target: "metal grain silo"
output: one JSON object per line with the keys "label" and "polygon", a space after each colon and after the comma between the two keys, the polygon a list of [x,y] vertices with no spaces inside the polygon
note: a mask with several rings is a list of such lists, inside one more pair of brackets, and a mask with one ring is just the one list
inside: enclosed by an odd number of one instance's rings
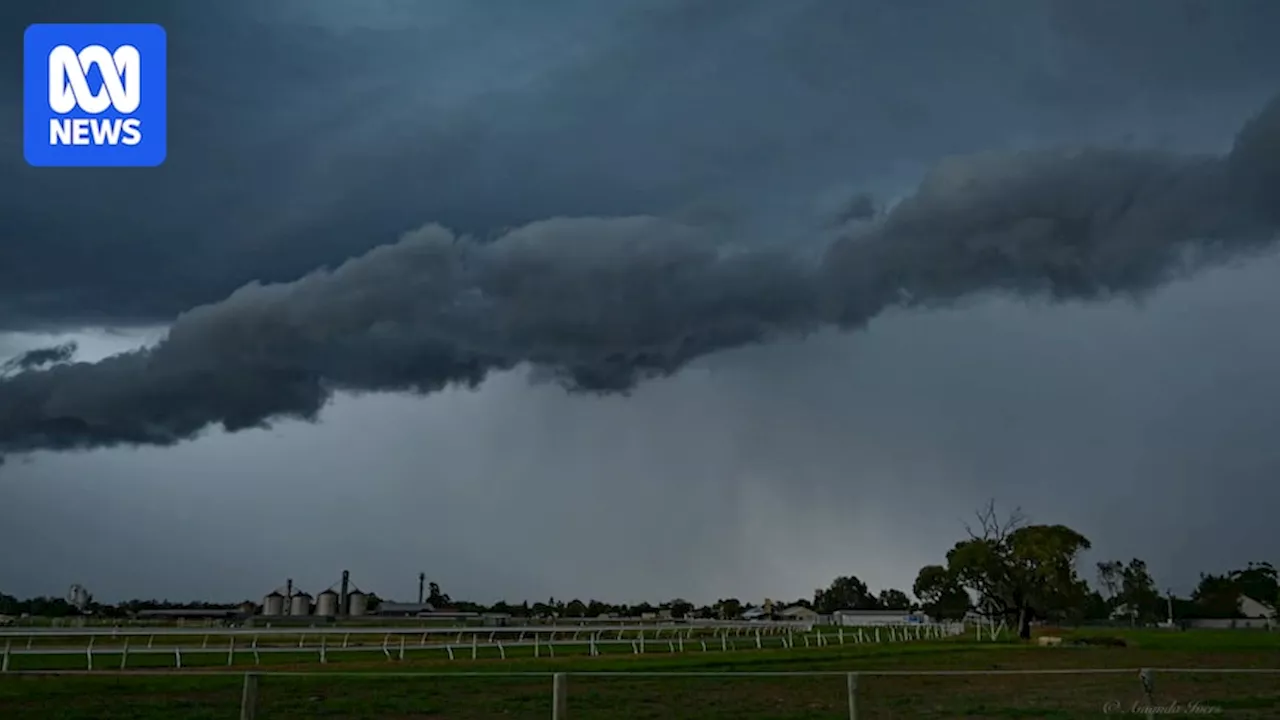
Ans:
{"label": "metal grain silo", "polygon": [[263,597],[263,615],[268,616],[280,616],[284,614],[284,595],[274,591]]}
{"label": "metal grain silo", "polygon": [[349,616],[362,616],[366,614],[367,610],[367,595],[359,590],[356,590],[349,593],[348,600],[349,605],[348,612]]}
{"label": "metal grain silo", "polygon": [[306,616],[310,614],[312,597],[305,593],[297,593],[292,598],[290,608],[291,606],[290,614],[293,616]]}
{"label": "metal grain silo", "polygon": [[318,595],[316,599],[316,615],[323,617],[335,617],[338,613],[338,594],[332,590],[325,590]]}

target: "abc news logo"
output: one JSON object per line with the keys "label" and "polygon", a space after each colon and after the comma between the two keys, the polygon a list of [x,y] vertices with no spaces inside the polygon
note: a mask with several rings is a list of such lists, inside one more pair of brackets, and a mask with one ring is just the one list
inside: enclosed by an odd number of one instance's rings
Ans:
{"label": "abc news logo", "polygon": [[24,39],[24,153],[30,165],[50,167],[158,166],[164,161],[167,152],[166,89],[167,38],[163,28],[153,24],[37,24],[28,27]]}
{"label": "abc news logo", "polygon": [[[55,114],[66,115],[78,109],[87,114],[98,115],[111,108],[121,115],[127,115],[136,111],[141,103],[141,58],[138,49],[131,45],[122,45],[113,52],[100,45],[90,45],[78,52],[67,45],[59,45],[49,52],[49,107]],[[135,146],[142,141],[142,121],[137,118],[64,118],[49,119],[49,144],[54,145],[117,145]],[[96,66],[102,76],[102,86],[96,94],[89,88],[88,71]]]}

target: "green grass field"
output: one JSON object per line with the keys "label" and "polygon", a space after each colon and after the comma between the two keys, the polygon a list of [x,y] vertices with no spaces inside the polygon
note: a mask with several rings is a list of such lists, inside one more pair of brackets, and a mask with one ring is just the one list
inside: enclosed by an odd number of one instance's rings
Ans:
{"label": "green grass field", "polygon": [[[972,635],[948,640],[783,649],[669,653],[653,644],[641,655],[608,653],[594,658],[562,652],[555,658],[516,657],[447,660],[408,653],[405,662],[367,653],[330,653],[327,665],[316,664],[314,653],[263,655],[261,666],[205,667],[213,674],[0,676],[0,719],[18,720],[230,720],[238,717],[244,671],[261,670],[257,718],[264,720],[315,718],[354,720],[458,720],[550,718],[552,672],[568,672],[570,717],[580,719],[816,720],[848,717],[846,676],[707,677],[700,672],[858,672],[859,718],[1079,718],[1128,713],[1143,700],[1138,668],[1201,668],[1205,673],[1156,673],[1154,701],[1162,714],[1218,714],[1234,718],[1280,718],[1280,674],[1211,673],[1214,668],[1280,669],[1280,633],[1249,631],[1101,631],[1062,633],[1068,638],[1122,639],[1127,646],[1031,647],[1012,642],[975,642]],[[873,672],[1062,670],[1074,668],[1129,669],[1119,674],[875,676]],[[68,667],[83,668],[83,657],[69,658]],[[640,677],[643,672],[674,673],[669,677]],[[374,677],[375,672],[413,673],[394,677]],[[299,672],[303,675],[274,676],[273,671]],[[513,677],[501,673],[540,673]],[[608,676],[571,673],[620,673]]]}

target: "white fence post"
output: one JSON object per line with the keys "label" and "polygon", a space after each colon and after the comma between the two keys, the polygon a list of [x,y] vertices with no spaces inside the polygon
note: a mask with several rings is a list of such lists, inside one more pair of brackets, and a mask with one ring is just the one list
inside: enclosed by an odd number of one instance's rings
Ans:
{"label": "white fence post", "polygon": [[1139,677],[1146,700],[1145,717],[1149,718],[1153,718],[1155,714],[1154,687],[1154,678],[1152,670],[1148,668],[1144,668],[1139,672]]}
{"label": "white fence post", "polygon": [[8,672],[10,663],[11,640],[6,640],[2,660],[0,660],[0,672]]}
{"label": "white fence post", "polygon": [[552,716],[553,720],[567,720],[568,716],[567,697],[567,673],[555,673],[553,677],[553,712]]}
{"label": "white fence post", "polygon": [[255,720],[257,705],[258,677],[257,673],[245,673],[240,712],[240,720]]}
{"label": "white fence post", "polygon": [[846,675],[847,682],[848,716],[850,720],[857,720],[857,701],[858,673],[851,672]]}

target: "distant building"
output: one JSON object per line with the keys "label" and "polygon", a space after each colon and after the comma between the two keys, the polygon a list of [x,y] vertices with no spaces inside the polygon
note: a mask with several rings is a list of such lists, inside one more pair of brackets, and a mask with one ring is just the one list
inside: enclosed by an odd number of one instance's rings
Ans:
{"label": "distant building", "polygon": [[672,620],[672,611],[669,609],[659,609],[658,611],[646,612],[640,614],[639,619],[645,621]]}
{"label": "distant building", "polygon": [[1272,619],[1276,618],[1276,609],[1272,606],[1247,596],[1241,595],[1238,602],[1240,612],[1245,618],[1256,619]]}
{"label": "distant building", "polygon": [[769,619],[769,613],[762,608],[756,607],[758,608],[751,608],[743,612],[741,616],[744,620],[752,621]]}
{"label": "distant building", "polygon": [[246,616],[239,608],[207,608],[205,609],[158,609],[137,611],[134,615],[135,619],[144,620],[194,621],[199,620],[234,621]]}
{"label": "distant building", "polygon": [[785,609],[778,613],[780,619],[786,621],[816,623],[820,621],[820,614],[813,610],[802,605],[796,605]]}
{"label": "distant building", "polygon": [[381,602],[374,614],[381,616],[396,617],[412,617],[424,615],[429,615],[435,612],[435,608],[429,603],[411,603]]}
{"label": "distant building", "polygon": [[929,618],[921,613],[914,613],[907,610],[840,610],[833,614],[834,624],[844,626],[865,626],[884,625],[917,624],[929,622]]}
{"label": "distant building", "polygon": [[1272,629],[1277,623],[1277,616],[1276,609],[1272,606],[1247,596],[1241,595],[1238,599],[1238,611],[1244,617],[1231,619],[1192,619],[1185,622],[1187,627],[1217,629],[1238,629],[1259,628]]}
{"label": "distant building", "polygon": [[1135,609],[1127,604],[1120,604],[1111,611],[1110,615],[1110,619],[1114,621],[1127,620],[1133,621],[1138,615]]}
{"label": "distant building", "polygon": [[479,613],[471,612],[459,612],[446,609],[438,609],[429,603],[409,603],[381,602],[376,611],[368,614],[383,617],[399,617],[406,618],[410,617],[446,620],[466,620],[477,619],[481,617]]}

